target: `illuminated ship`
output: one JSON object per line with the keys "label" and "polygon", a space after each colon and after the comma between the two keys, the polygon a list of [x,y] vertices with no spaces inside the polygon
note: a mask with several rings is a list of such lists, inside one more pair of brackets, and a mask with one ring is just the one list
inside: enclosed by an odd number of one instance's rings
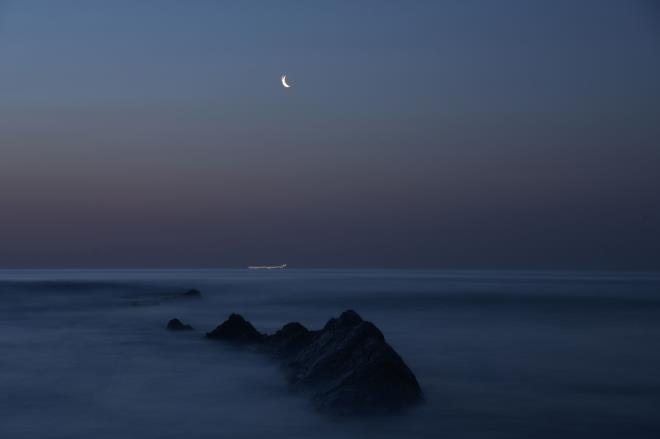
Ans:
{"label": "illuminated ship", "polygon": [[253,270],[262,269],[268,270],[275,269],[285,269],[287,266],[287,264],[284,264],[280,265],[274,265],[254,266],[249,266],[248,268]]}

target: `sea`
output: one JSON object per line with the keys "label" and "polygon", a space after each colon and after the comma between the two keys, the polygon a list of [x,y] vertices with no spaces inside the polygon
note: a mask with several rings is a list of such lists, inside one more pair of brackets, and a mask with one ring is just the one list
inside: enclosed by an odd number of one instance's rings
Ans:
{"label": "sea", "polygon": [[[631,273],[403,270],[340,270],[292,269],[280,270],[208,269],[200,270],[0,270],[0,439],[92,438],[289,438],[660,438],[660,273]],[[204,335],[235,312],[244,316],[260,331],[270,333],[293,320],[315,330],[348,308],[377,325],[415,374],[424,392],[425,403],[401,414],[384,417],[337,418],[315,412],[306,397],[290,392],[278,365],[264,355],[205,339]],[[165,323],[174,317],[194,326],[195,332],[166,332]],[[202,292],[202,300],[176,298],[192,287]]]}

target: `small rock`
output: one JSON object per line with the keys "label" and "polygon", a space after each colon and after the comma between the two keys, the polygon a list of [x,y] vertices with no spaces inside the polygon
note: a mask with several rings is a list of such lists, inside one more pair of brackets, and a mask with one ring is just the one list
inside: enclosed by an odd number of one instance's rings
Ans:
{"label": "small rock", "polygon": [[181,297],[186,298],[200,299],[202,296],[200,291],[196,289],[190,289],[190,290],[186,292],[181,294]]}
{"label": "small rock", "polygon": [[167,330],[177,331],[192,330],[194,329],[191,325],[182,323],[180,320],[176,318],[169,321],[166,327]]}

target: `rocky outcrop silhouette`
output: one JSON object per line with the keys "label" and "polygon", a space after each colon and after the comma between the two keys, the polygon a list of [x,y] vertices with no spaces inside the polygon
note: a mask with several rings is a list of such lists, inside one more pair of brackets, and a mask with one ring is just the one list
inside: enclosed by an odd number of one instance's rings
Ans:
{"label": "rocky outcrop silhouette", "polygon": [[167,330],[178,331],[184,331],[191,330],[195,329],[190,325],[189,324],[185,324],[178,319],[174,318],[176,319],[171,319],[168,323],[166,327]]}
{"label": "rocky outcrop silhouette", "polygon": [[191,289],[179,295],[179,297],[189,299],[201,299],[202,295],[200,291],[196,289]]}
{"label": "rocky outcrop silhouette", "polygon": [[205,337],[212,339],[224,340],[236,343],[253,343],[261,341],[264,339],[264,335],[258,332],[251,323],[247,322],[243,317],[237,314],[231,314],[228,319],[212,331],[207,333]]}
{"label": "rocky outcrop silhouette", "polygon": [[261,334],[251,324],[238,314],[233,314],[214,330],[206,334],[207,338],[226,341],[236,344],[251,346],[269,353],[281,361],[288,381],[292,388],[310,394],[314,405],[319,411],[342,415],[391,413],[423,401],[423,394],[415,376],[402,359],[386,341],[380,330],[373,323],[363,320],[355,311],[346,311],[338,318],[330,319],[322,330],[310,331],[298,322],[288,323],[272,335]]}

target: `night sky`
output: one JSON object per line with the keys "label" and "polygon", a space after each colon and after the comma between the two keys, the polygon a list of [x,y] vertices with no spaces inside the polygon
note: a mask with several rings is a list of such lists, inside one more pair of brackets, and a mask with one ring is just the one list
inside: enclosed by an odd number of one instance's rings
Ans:
{"label": "night sky", "polygon": [[[0,267],[241,267],[249,264],[286,263],[295,267],[420,267],[494,269],[589,269],[660,270],[660,6],[652,1],[461,1],[0,1]],[[291,89],[281,87],[280,75],[287,73]]]}

